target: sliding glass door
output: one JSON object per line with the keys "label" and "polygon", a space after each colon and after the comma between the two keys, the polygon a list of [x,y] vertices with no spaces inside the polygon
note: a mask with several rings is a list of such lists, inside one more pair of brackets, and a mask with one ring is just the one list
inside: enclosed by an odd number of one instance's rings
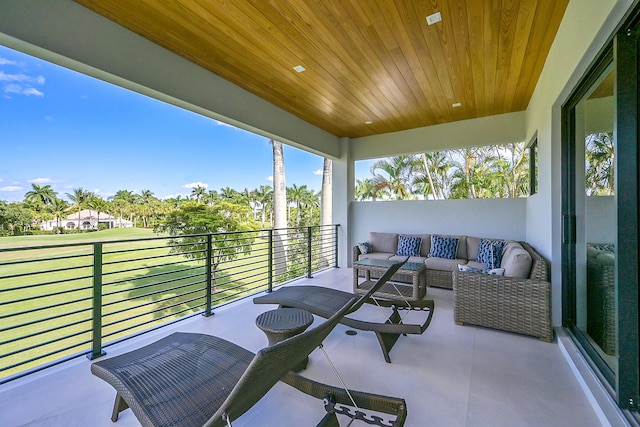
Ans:
{"label": "sliding glass door", "polygon": [[576,341],[622,408],[638,409],[639,380],[638,311],[638,170],[640,166],[638,155],[638,104],[639,40],[635,23],[624,26],[590,69],[563,108],[563,323],[572,331]]}

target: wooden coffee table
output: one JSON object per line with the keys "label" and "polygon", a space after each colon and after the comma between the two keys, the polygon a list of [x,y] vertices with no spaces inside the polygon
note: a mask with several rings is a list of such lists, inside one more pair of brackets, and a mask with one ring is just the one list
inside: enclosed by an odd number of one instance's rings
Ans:
{"label": "wooden coffee table", "polygon": [[[422,299],[426,294],[426,267],[424,263],[418,263],[408,262],[403,264],[395,275],[391,279],[394,283],[387,282],[373,295],[389,299],[404,299],[415,301]],[[353,285],[354,293],[362,294],[372,287],[375,281],[370,278],[373,271],[379,278],[394,261],[368,258],[353,262]],[[397,283],[395,281],[400,279],[399,275],[411,277],[413,283]],[[359,282],[358,271],[363,271],[365,276],[363,282]]]}

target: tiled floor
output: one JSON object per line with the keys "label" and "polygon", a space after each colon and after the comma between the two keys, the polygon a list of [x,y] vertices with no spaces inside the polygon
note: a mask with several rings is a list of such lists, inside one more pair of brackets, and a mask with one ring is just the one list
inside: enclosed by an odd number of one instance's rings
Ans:
{"label": "tiled floor", "polygon": [[[405,398],[408,409],[407,426],[492,426],[601,426],[599,421],[556,343],[549,344],[533,338],[471,326],[457,326],[453,321],[451,291],[429,288],[427,297],[435,300],[436,309],[432,324],[423,335],[402,337],[390,353],[392,364],[385,363],[374,334],[360,331],[354,336],[345,335],[346,327],[340,324],[326,340],[324,347],[349,388]],[[139,426],[130,410],[122,412],[116,425],[111,422],[110,417],[115,392],[108,384],[90,374],[90,360],[79,359],[0,387],[0,426]],[[139,347],[177,330],[207,333],[223,337],[253,351],[267,345],[266,337],[254,324],[257,314],[275,307],[254,304],[248,299],[218,310],[211,318],[197,317],[107,349],[108,357]],[[278,384],[251,410],[233,422],[233,426],[315,426],[324,413],[321,401],[310,398],[284,384]],[[326,383],[339,384],[323,354],[317,350],[311,354],[309,365],[304,375]],[[350,290],[351,270],[343,268],[322,273],[304,282]],[[360,317],[384,321],[384,315],[376,308],[366,306]]]}

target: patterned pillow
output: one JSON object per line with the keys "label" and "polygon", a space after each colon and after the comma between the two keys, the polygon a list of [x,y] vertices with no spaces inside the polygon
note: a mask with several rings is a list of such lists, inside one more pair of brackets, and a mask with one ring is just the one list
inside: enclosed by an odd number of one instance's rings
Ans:
{"label": "patterned pillow", "polygon": [[479,273],[483,273],[486,271],[485,270],[468,266],[466,265],[458,264],[458,270],[462,272]]}
{"label": "patterned pillow", "polygon": [[371,242],[366,241],[365,242],[359,243],[357,245],[359,249],[362,254],[368,254],[372,252],[372,247],[370,243]]}
{"label": "patterned pillow", "polygon": [[459,238],[447,237],[434,235],[432,236],[431,247],[429,257],[435,257],[449,259],[456,259],[456,255],[459,242]]}
{"label": "patterned pillow", "polygon": [[494,275],[503,276],[506,269],[502,268],[488,269],[481,269],[472,267],[465,265],[458,264],[458,270],[462,272],[480,273],[481,274]]}
{"label": "patterned pillow", "polygon": [[478,253],[475,262],[484,263],[487,269],[499,268],[501,262],[503,250],[506,243],[505,241],[490,240],[486,239],[481,239],[478,249]]}
{"label": "patterned pillow", "polygon": [[401,235],[400,234],[398,242],[398,246],[396,254],[402,256],[420,256],[421,237],[413,237]]}

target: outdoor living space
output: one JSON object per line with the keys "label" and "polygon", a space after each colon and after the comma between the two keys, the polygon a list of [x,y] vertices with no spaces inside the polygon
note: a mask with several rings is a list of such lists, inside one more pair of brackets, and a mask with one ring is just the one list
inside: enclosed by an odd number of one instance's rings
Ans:
{"label": "outdoor living space", "polygon": [[[349,388],[403,398],[407,403],[407,426],[596,426],[604,425],[580,385],[564,355],[566,351],[561,335],[551,344],[529,337],[474,326],[457,326],[453,320],[453,296],[450,290],[429,288],[426,297],[434,300],[436,309],[432,323],[423,335],[402,336],[390,353],[392,364],[385,363],[374,333],[360,331],[352,336],[344,333],[350,328],[339,324],[324,342],[324,349]],[[90,361],[83,357],[6,384],[0,393],[0,426],[132,426],[140,425],[130,410],[123,411],[115,425],[110,419],[115,393],[112,387],[90,373]],[[267,337],[255,326],[255,318],[261,313],[276,307],[253,304],[251,297],[217,309],[212,317],[197,316],[105,349],[109,357],[133,350],[176,331],[204,333],[219,336],[255,352],[267,344]],[[315,426],[325,413],[321,401],[311,398],[284,384],[278,384],[251,410],[233,422],[233,426]],[[338,268],[315,274],[314,278],[301,280],[294,283],[333,287],[346,291],[352,290],[352,269]],[[317,350],[311,354],[308,366],[303,375],[336,386],[340,383],[322,352]],[[384,314],[374,307],[365,305],[357,317],[377,321],[384,320]]]}

